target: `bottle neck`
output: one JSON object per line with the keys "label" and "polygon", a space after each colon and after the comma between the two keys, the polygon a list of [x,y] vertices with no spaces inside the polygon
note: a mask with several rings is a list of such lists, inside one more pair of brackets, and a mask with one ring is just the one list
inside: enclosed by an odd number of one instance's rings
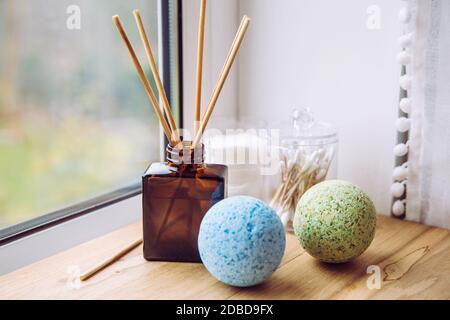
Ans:
{"label": "bottle neck", "polygon": [[193,150],[191,146],[192,145],[192,141],[184,141],[176,146],[168,145],[166,149],[166,159],[169,164],[175,166],[202,166],[204,163],[204,145],[202,144],[197,145]]}

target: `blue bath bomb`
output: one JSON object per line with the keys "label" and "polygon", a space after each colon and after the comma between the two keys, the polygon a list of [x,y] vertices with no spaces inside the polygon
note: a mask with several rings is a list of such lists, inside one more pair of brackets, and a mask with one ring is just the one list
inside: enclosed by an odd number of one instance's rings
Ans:
{"label": "blue bath bomb", "polygon": [[262,201],[249,196],[236,196],[221,201],[211,207],[201,222],[198,241],[198,247],[202,261],[209,272],[219,280],[229,285],[240,287],[252,286],[263,282],[277,269],[283,256],[286,242],[284,229],[281,221],[274,211]]}

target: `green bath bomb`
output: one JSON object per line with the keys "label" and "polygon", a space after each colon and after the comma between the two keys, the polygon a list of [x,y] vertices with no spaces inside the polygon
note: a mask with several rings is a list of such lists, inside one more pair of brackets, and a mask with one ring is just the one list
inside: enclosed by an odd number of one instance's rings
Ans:
{"label": "green bath bomb", "polygon": [[309,189],[301,198],[296,209],[294,221],[294,231],[304,249],[312,256],[322,261],[332,263],[339,263],[346,262],[360,255],[368,248],[374,237],[376,224],[376,211],[372,201],[360,188],[348,182],[336,180],[330,180],[318,184]]}

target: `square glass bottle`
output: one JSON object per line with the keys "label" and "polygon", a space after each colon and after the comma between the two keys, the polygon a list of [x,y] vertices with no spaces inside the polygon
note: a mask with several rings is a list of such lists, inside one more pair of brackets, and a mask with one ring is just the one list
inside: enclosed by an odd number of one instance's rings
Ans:
{"label": "square glass bottle", "polygon": [[225,198],[227,194],[227,166],[221,165],[204,163],[204,146],[200,145],[192,150],[190,142],[184,141],[181,146],[173,147],[169,145],[166,150],[166,162],[152,164],[145,173],[142,179],[143,195],[143,223],[144,259],[153,261],[201,262],[197,244],[198,233],[201,221],[209,208],[219,201]]}

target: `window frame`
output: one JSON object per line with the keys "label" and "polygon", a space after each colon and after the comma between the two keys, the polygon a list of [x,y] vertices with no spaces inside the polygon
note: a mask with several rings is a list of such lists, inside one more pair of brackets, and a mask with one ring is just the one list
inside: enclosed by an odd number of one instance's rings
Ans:
{"label": "window frame", "polygon": [[[163,83],[168,96],[169,101],[175,113],[175,120],[178,126],[182,125],[183,106],[182,45],[182,0],[158,0],[158,15],[159,35],[158,37],[160,62],[159,67]],[[21,223],[0,229],[0,248],[10,243],[69,221],[78,218],[94,213],[99,210],[137,196],[141,194],[142,190],[140,181],[135,181],[129,185],[118,189],[64,208],[50,213],[44,214]],[[161,133],[161,155],[163,155],[164,146],[167,144],[167,139]],[[171,32],[176,29],[176,34]]]}

